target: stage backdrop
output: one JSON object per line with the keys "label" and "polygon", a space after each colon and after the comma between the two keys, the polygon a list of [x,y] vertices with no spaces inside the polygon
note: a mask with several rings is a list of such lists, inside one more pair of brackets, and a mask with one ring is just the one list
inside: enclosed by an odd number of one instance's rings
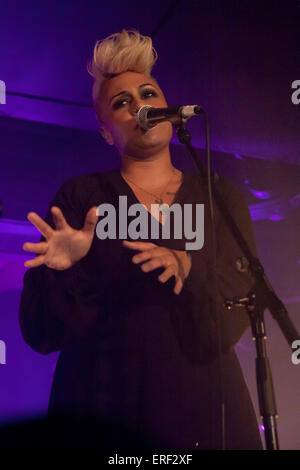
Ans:
{"label": "stage backdrop", "polygon": [[[267,273],[278,294],[284,302],[296,327],[300,330],[300,167],[300,77],[299,60],[300,4],[298,0],[272,2],[220,0],[134,1],[34,1],[3,0],[1,4],[0,33],[0,137],[1,141],[0,200],[0,423],[45,415],[57,354],[42,356],[32,351],[22,340],[18,323],[18,310],[25,261],[29,256],[22,251],[24,241],[39,240],[39,235],[26,219],[26,214],[32,210],[43,216],[53,195],[65,180],[75,175],[118,168],[120,161],[118,155],[101,140],[91,105],[91,78],[85,70],[96,40],[125,28],[136,28],[152,37],[160,57],[153,71],[166,94],[169,105],[184,104],[200,104],[206,108],[210,122],[213,166],[221,174],[230,178],[243,190],[253,218],[258,251]],[[279,415],[278,424],[281,449],[300,449],[299,426],[300,366],[291,362],[291,351],[273,318],[266,313],[268,349],[272,367]],[[254,367],[255,348],[248,330],[236,348],[258,414]],[[200,158],[204,158],[204,130],[201,118],[195,118],[188,123]],[[174,165],[181,169],[194,170],[191,161],[174,136],[172,150]]]}

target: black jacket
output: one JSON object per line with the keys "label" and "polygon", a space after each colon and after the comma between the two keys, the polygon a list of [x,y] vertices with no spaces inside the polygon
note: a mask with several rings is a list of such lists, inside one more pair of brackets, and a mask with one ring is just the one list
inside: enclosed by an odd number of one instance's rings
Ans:
{"label": "black jacket", "polygon": [[[119,240],[99,240],[95,233],[91,248],[86,256],[67,271],[55,271],[45,266],[29,269],[25,275],[20,307],[20,323],[24,340],[35,350],[43,354],[60,350],[49,406],[49,414],[60,413],[100,420],[106,430],[112,425],[112,435],[107,430],[104,447],[114,442],[112,437],[119,429],[118,446],[132,433],[134,443],[141,442],[143,447],[194,449],[220,449],[220,362],[218,356],[217,319],[221,325],[222,351],[222,372],[226,410],[226,448],[231,449],[261,449],[261,444],[256,419],[248,392],[233,348],[249,325],[248,315],[242,309],[224,310],[223,301],[236,295],[247,295],[253,284],[249,273],[240,273],[236,268],[236,261],[242,254],[224,223],[223,217],[215,206],[215,217],[217,246],[216,287],[213,274],[211,232],[207,190],[193,173],[184,173],[183,182],[174,200],[181,205],[203,203],[205,209],[204,228],[205,232],[203,249],[192,253],[192,268],[182,291],[178,296],[173,293],[174,277],[163,285],[157,280],[162,268],[146,273],[130,261],[135,252],[124,247]],[[133,192],[118,171],[76,177],[66,182],[57,193],[51,204],[60,207],[67,221],[73,228],[80,229],[89,208],[108,201],[118,207],[118,195],[128,195],[128,205],[138,202]],[[229,209],[255,254],[255,246],[249,211],[240,192],[229,180],[220,179],[217,184]],[[184,249],[186,238],[180,239],[143,240],[171,248]],[[48,209],[46,221],[54,226]],[[217,305],[217,318],[213,306],[214,301]]]}

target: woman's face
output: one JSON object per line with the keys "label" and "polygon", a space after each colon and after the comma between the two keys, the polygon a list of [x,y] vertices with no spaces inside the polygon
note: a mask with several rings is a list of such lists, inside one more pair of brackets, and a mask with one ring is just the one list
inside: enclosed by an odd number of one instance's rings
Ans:
{"label": "woman's face", "polygon": [[139,125],[138,127],[135,115],[137,110],[144,105],[149,105],[158,108],[167,107],[167,103],[163,94],[157,83],[151,78],[143,74],[132,72],[126,72],[106,81],[102,87],[99,99],[101,119],[103,123],[100,129],[102,135],[110,145],[115,145],[121,154],[139,158],[155,155],[169,145],[170,140],[172,136],[172,126],[170,122],[161,123],[145,132]]}

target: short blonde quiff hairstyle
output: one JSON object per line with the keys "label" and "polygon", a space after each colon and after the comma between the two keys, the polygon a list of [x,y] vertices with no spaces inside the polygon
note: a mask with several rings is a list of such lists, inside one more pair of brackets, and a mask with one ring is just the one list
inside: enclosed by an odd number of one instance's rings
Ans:
{"label": "short blonde quiff hairstyle", "polygon": [[141,35],[137,30],[124,30],[120,33],[113,34],[102,40],[97,41],[94,48],[93,59],[88,63],[87,70],[93,76],[94,80],[92,95],[94,107],[98,119],[101,123],[101,120],[98,99],[103,83],[107,80],[115,76],[125,72],[134,72],[141,73],[150,77],[152,69],[158,57],[156,50],[152,47],[152,40],[150,37]]}

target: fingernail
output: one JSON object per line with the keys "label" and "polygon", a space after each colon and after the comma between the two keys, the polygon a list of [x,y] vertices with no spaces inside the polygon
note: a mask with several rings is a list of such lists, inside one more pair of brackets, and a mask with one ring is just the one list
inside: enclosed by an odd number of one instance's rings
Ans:
{"label": "fingernail", "polygon": [[141,259],[137,256],[136,256],[132,258],[132,260],[134,263],[138,263],[140,260]]}
{"label": "fingernail", "polygon": [[150,268],[147,266],[143,265],[142,268],[144,271],[148,271]]}

